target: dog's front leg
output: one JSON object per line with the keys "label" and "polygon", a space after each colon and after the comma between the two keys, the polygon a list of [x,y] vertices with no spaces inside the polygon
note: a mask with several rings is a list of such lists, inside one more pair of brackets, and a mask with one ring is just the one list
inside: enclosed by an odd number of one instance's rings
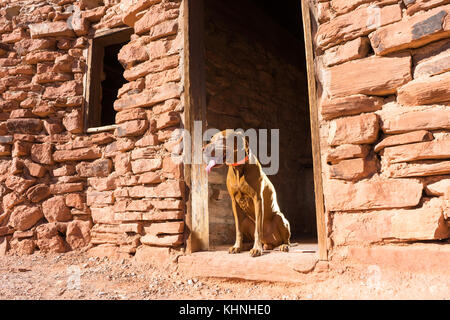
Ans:
{"label": "dog's front leg", "polygon": [[234,197],[232,197],[232,208],[235,222],[236,236],[235,244],[231,247],[229,249],[229,253],[232,254],[236,253],[240,253],[242,248],[243,237],[242,233],[241,224],[242,214],[239,213],[240,208],[238,206]]}
{"label": "dog's front leg", "polygon": [[263,198],[262,196],[258,196],[254,198],[255,216],[255,226],[254,241],[254,245],[252,249],[250,250],[250,254],[252,257],[261,256],[262,254],[263,248],[262,244],[261,239],[263,232],[263,220],[264,214],[263,210],[264,206],[263,202]]}

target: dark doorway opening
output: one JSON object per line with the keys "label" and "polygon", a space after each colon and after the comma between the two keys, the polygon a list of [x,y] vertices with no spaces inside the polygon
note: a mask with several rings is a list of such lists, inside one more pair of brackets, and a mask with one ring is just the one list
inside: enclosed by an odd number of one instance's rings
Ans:
{"label": "dark doorway opening", "polygon": [[[282,4],[267,0],[218,1],[209,0],[205,2],[205,24],[204,29],[206,93],[206,112],[207,128],[226,129],[279,129],[279,172],[269,177],[275,187],[280,208],[290,223],[292,235],[291,242],[317,242],[317,232],[315,208],[314,182],[307,75],[301,11],[301,2],[296,0],[285,0]],[[215,171],[208,178],[209,246],[213,248],[234,243],[235,231],[230,199],[226,187],[226,167]]]}
{"label": "dark doorway opening", "polygon": [[114,125],[116,112],[113,107],[114,101],[117,99],[118,91],[128,81],[122,76],[125,70],[117,58],[120,50],[127,42],[111,45],[104,48],[103,70],[104,78],[101,84],[102,91],[101,112],[101,126]]}

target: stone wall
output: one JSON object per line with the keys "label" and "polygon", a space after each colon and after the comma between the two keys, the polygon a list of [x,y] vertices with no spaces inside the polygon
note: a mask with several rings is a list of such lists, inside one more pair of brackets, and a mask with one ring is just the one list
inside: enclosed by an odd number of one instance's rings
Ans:
{"label": "stone wall", "polygon": [[351,245],[361,245],[446,239],[450,237],[449,223],[450,203],[450,10],[449,1],[407,1],[334,0],[315,2],[318,27],[315,34],[316,64],[320,98],[319,113],[326,213],[330,248]]}
{"label": "stone wall", "polygon": [[[183,90],[182,79],[183,35],[180,28],[183,14],[181,0],[78,0],[41,0],[11,1],[0,3],[0,94],[0,147],[1,151],[0,170],[0,252],[31,253],[35,250],[61,252],[91,244],[99,255],[102,251],[126,255],[135,253],[137,248],[154,247],[180,247],[184,242],[184,188],[182,166],[174,163],[169,155],[177,146],[177,141],[171,141],[171,134],[181,126],[183,107],[181,96]],[[114,131],[86,135],[83,126],[86,84],[88,40],[101,32],[129,25],[135,28],[130,42],[121,49],[118,58],[125,68],[124,77],[128,81],[119,92],[114,108],[117,112]]]}
{"label": "stone wall", "polygon": [[[290,222],[293,234],[297,237],[303,234],[314,235],[316,228],[315,219],[311,145],[305,62],[303,57],[304,43],[284,29],[254,2],[248,1],[241,1],[234,3],[206,2],[205,19],[205,27],[207,112],[206,116],[208,128],[225,129],[280,129],[279,149],[280,161],[278,173],[269,177],[276,189],[280,208]],[[214,169],[209,176],[209,206],[210,244],[233,244],[235,239],[235,228],[230,198],[226,186],[227,167]]]}
{"label": "stone wall", "polygon": [[[168,253],[169,248],[181,248],[184,242],[185,188],[182,165],[174,163],[170,154],[180,152],[180,141],[172,136],[183,126],[183,2],[179,0],[8,0],[0,3],[0,253],[31,253],[35,250],[61,252],[90,245],[95,252],[127,255],[147,251]],[[379,0],[321,0],[313,3],[318,24],[315,30],[315,59],[319,89],[319,115],[327,231],[330,250],[347,246],[449,239],[450,175],[450,7],[449,0]],[[233,55],[208,55],[207,66],[212,80],[208,80],[208,124],[215,127],[272,128],[285,121],[292,129],[284,141],[293,144],[283,147],[282,155],[292,155],[291,150],[302,151],[293,136],[307,137],[307,112],[302,108],[294,120],[291,100],[297,99],[304,107],[305,89],[291,90],[298,74],[280,61],[289,61],[289,55],[273,55],[265,49],[255,51],[266,54],[273,74],[254,68],[256,60],[229,61]],[[112,29],[127,26],[135,28],[130,42],[122,48],[119,58],[125,68],[124,77],[128,81],[119,92],[113,108],[117,111],[115,131],[85,134],[84,122],[88,44],[95,35]],[[298,184],[295,179],[286,184],[290,189],[284,190],[283,181],[273,177],[274,184],[286,198],[280,200],[282,206],[305,196],[291,193]],[[242,72],[239,87],[227,87],[227,78],[215,73],[225,62],[229,71]],[[267,86],[265,91],[247,90],[244,85],[253,82]],[[236,50],[246,51],[249,43],[236,40]],[[227,196],[222,186],[217,183],[221,201]],[[219,27],[217,40],[224,39]]]}

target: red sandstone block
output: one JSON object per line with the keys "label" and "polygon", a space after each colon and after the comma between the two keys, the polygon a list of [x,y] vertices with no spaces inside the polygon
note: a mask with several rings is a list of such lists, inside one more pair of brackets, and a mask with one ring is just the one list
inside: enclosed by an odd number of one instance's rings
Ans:
{"label": "red sandstone block", "polygon": [[333,146],[345,144],[370,144],[375,142],[378,138],[379,126],[378,115],[372,113],[368,114],[357,116],[337,119],[330,124],[330,131],[328,139],[328,143]]}
{"label": "red sandstone block", "polygon": [[448,4],[450,2],[447,0],[416,0],[414,1],[404,1],[406,6],[408,7],[406,11],[408,15],[412,15],[419,11],[423,11],[442,5]]}
{"label": "red sandstone block", "polygon": [[347,145],[342,145],[328,151],[327,158],[327,162],[336,163],[342,160],[356,158],[365,158],[369,153],[371,148],[370,145],[357,145],[345,144]]}
{"label": "red sandstone block", "polygon": [[410,18],[388,26],[378,29],[369,36],[376,55],[385,55],[392,52],[403,50],[409,48],[416,48],[437,40],[450,36],[450,24],[445,21],[450,21],[449,15],[450,9],[450,5],[431,10],[414,16]]}
{"label": "red sandstone block", "polygon": [[101,132],[101,133],[91,135],[90,137],[92,141],[92,143],[98,145],[102,145],[107,144],[113,141],[114,141],[114,136],[110,133],[105,132]]}
{"label": "red sandstone block", "polygon": [[[354,9],[363,4],[371,2],[371,0],[333,0],[331,6],[332,4],[332,9],[336,14],[340,15],[344,13],[348,12]],[[382,6],[390,4],[398,3],[398,1],[392,0],[383,0],[375,2],[377,6]]]}
{"label": "red sandstone block", "polygon": [[356,115],[365,112],[371,112],[376,111],[381,109],[383,104],[383,99],[378,97],[374,97],[358,94],[345,97],[332,99],[326,99],[322,100],[321,105],[321,113],[324,119],[328,120],[343,116]]}
{"label": "red sandstone block", "polygon": [[27,198],[32,202],[36,203],[41,201],[45,199],[51,195],[50,190],[48,186],[44,184],[39,184],[30,188],[26,193]]}
{"label": "red sandstone block", "polygon": [[45,218],[50,222],[65,222],[71,219],[70,209],[65,204],[64,196],[55,196],[47,200],[42,203],[42,208]]}
{"label": "red sandstone block", "polygon": [[146,75],[145,80],[145,86],[148,88],[156,87],[166,84],[164,83],[175,82],[179,82],[181,79],[181,73],[179,69],[178,68],[174,68],[172,69],[166,70],[159,72]]}
{"label": "red sandstone block", "polygon": [[73,78],[71,74],[65,73],[61,73],[50,72],[46,73],[36,74],[33,78],[33,82],[41,84],[49,83],[54,82],[61,82],[73,80]]}
{"label": "red sandstone block", "polygon": [[76,165],[76,170],[78,174],[82,177],[106,177],[111,173],[112,169],[112,161],[109,159],[99,159],[92,162],[80,162],[80,163]]}
{"label": "red sandstone block", "polygon": [[19,65],[9,70],[9,74],[12,75],[18,75],[22,74],[27,75],[32,75],[36,73],[36,68],[32,65]]}
{"label": "red sandstone block", "polygon": [[58,86],[50,87],[46,87],[43,96],[43,98],[50,99],[56,99],[62,97],[64,97],[62,98],[80,95],[84,94],[83,93],[83,87],[82,83],[75,81],[67,81]]}
{"label": "red sandstone block", "polygon": [[123,175],[131,171],[131,168],[130,155],[126,153],[119,153],[115,156],[114,160],[114,164],[115,172],[120,175]]}
{"label": "red sandstone block", "polygon": [[75,167],[73,165],[69,165],[65,164],[58,168],[54,169],[53,170],[53,175],[56,177],[64,176],[68,176],[72,175],[76,173]]}
{"label": "red sandstone block", "polygon": [[27,230],[34,226],[42,217],[43,219],[43,214],[41,210],[40,210],[38,206],[31,206],[23,205],[15,208],[11,215],[9,220],[8,225],[16,230],[23,231]]}
{"label": "red sandstone block", "polygon": [[160,87],[147,90],[145,90],[141,93],[132,95],[124,96],[120,99],[114,102],[114,109],[117,111],[121,111],[127,109],[145,107],[150,107],[165,100],[176,98],[180,97],[180,88],[177,84],[173,83],[168,83]]}
{"label": "red sandstone block", "polygon": [[151,6],[149,10],[137,21],[135,22],[134,27],[135,33],[139,35],[148,32],[153,28],[159,24],[169,21],[172,19],[177,19],[179,14],[179,10],[177,8],[179,7],[179,3],[173,3],[167,2],[160,5],[159,4]]}
{"label": "red sandstone block", "polygon": [[99,6],[99,7],[88,10],[82,11],[82,17],[88,21],[93,23],[96,22],[100,21],[103,16],[105,15],[107,8],[108,7],[103,6]]}
{"label": "red sandstone block", "polygon": [[2,200],[2,206],[4,211],[6,211],[25,201],[25,198],[23,194],[19,194],[15,192],[12,192],[5,195]]}
{"label": "red sandstone block", "polygon": [[146,120],[147,116],[145,110],[143,109],[137,108],[133,108],[135,109],[130,109],[122,111],[116,113],[116,124],[120,124],[127,121],[136,120]]}
{"label": "red sandstone block", "polygon": [[108,207],[105,207],[101,208],[91,208],[92,219],[94,223],[99,224],[97,223],[102,223],[102,224],[106,223],[110,223],[115,224],[119,221],[114,220],[114,213],[112,209]]}
{"label": "red sandstone block", "polygon": [[117,221],[122,221],[120,222],[129,221],[137,221],[142,220],[142,212],[132,212],[126,211],[128,212],[118,212],[114,214],[114,219]]}
{"label": "red sandstone block", "polygon": [[46,174],[47,170],[44,166],[38,164],[31,161],[25,161],[24,163],[25,165],[28,170],[28,172],[31,176],[36,177],[42,178]]}
{"label": "red sandstone block", "polygon": [[109,191],[110,192],[88,192],[87,195],[87,205],[90,206],[97,204],[103,205],[108,204],[112,204],[114,203],[114,199],[113,192]]}
{"label": "red sandstone block", "polygon": [[124,223],[120,225],[120,231],[123,233],[138,233],[138,234],[142,232],[142,223]]}
{"label": "red sandstone block", "polygon": [[60,194],[76,192],[81,191],[84,189],[84,184],[80,182],[78,182],[73,183],[67,183],[53,184],[50,186],[50,190],[52,194]]}
{"label": "red sandstone block", "polygon": [[398,145],[404,145],[413,143],[433,140],[433,135],[429,131],[423,130],[418,130],[420,131],[415,131],[408,133],[396,135],[392,135],[385,138],[379,143],[375,146],[374,151],[377,152],[381,150],[386,147]]}
{"label": "red sandstone block", "polygon": [[90,186],[92,186],[95,190],[100,191],[114,190],[116,187],[116,183],[117,177],[112,174],[108,177],[104,178],[88,178],[88,182]]}
{"label": "red sandstone block", "polygon": [[180,200],[151,200],[151,203],[156,209],[165,210],[169,209],[170,210],[182,209],[183,205],[182,201]]}
{"label": "red sandstone block", "polygon": [[324,65],[328,67],[346,62],[352,60],[354,60],[366,57],[369,51],[370,47],[370,41],[366,38],[361,37],[354,40],[349,41],[341,45],[336,46],[326,50],[322,57]]}
{"label": "red sandstone block", "polygon": [[150,171],[154,171],[160,169],[162,166],[162,160],[160,159],[137,159],[139,160],[132,161],[131,164],[132,170],[134,174],[138,174]]}
{"label": "red sandstone block", "polygon": [[410,82],[398,89],[398,97],[397,99],[400,104],[407,106],[423,105],[441,103],[447,102],[449,100],[450,92],[450,71],[443,74],[428,78],[417,79]]}
{"label": "red sandstone block", "polygon": [[0,67],[9,67],[17,65],[22,61],[20,59],[10,58],[0,58]]}
{"label": "red sandstone block", "polygon": [[450,158],[450,139],[444,140],[438,140],[416,143],[406,145],[394,146],[385,148],[382,156],[392,163],[407,162],[428,159],[445,159]]}
{"label": "red sandstone block", "polygon": [[19,140],[16,140],[14,143],[13,147],[13,151],[12,153],[14,157],[19,157],[29,155],[31,150],[31,143]]}
{"label": "red sandstone block", "polygon": [[24,100],[28,97],[28,93],[24,91],[16,91],[10,90],[12,91],[7,91],[3,93],[3,98],[6,100],[12,100],[20,102]]}
{"label": "red sandstone block", "polygon": [[144,211],[144,212],[148,211],[153,207],[150,200],[133,200],[129,202],[126,207],[126,211]]}
{"label": "red sandstone block", "polygon": [[[55,109],[52,106],[48,105],[40,105],[33,107],[32,111],[33,115],[35,115],[43,118],[55,113]],[[44,128],[45,126],[45,120],[44,122]]]}
{"label": "red sandstone block", "polygon": [[144,227],[145,234],[157,235],[166,234],[176,234],[183,233],[184,229],[184,222],[182,221],[176,221],[172,222],[153,223],[148,227]]}
{"label": "red sandstone block", "polygon": [[[425,189],[428,195],[437,196],[445,196],[443,197],[450,195],[450,179],[444,176],[444,178],[440,179],[437,176],[436,178],[440,180],[432,179],[431,178],[429,183],[427,180],[427,184]],[[447,215],[449,214],[448,212]]]}
{"label": "red sandstone block", "polygon": [[434,199],[425,203],[421,208],[413,209],[406,209],[386,210],[368,213],[344,214],[335,214],[333,218],[332,236],[333,240],[336,245],[346,245],[366,243],[374,243],[389,239],[390,240],[394,239],[403,241],[428,240],[440,239],[448,237],[450,233],[443,219],[443,214],[442,203],[438,199]]}
{"label": "red sandstone block", "polygon": [[382,116],[382,128],[385,133],[393,134],[396,133],[402,133],[410,131],[425,130],[450,129],[450,111],[447,107],[443,109],[430,109],[419,111],[408,112],[399,115],[397,114],[392,115],[388,114]]}
{"label": "red sandstone block", "polygon": [[149,56],[145,47],[144,43],[139,39],[134,41],[130,41],[129,43],[122,47],[118,54],[118,58],[122,65],[127,69],[132,67],[149,59]]}
{"label": "red sandstone block", "polygon": [[21,52],[22,55],[32,51],[45,50],[51,50],[55,48],[56,41],[52,39],[21,39],[19,42],[15,43],[14,47],[17,52]]}
{"label": "red sandstone block", "polygon": [[183,164],[181,160],[183,160],[181,158],[167,157],[163,159],[162,171],[166,174],[166,176],[173,179],[177,179],[182,177],[183,173]]}
{"label": "red sandstone block", "polygon": [[171,111],[180,111],[180,106],[181,104],[179,99],[170,99],[155,105],[152,109],[153,113],[156,115]]}
{"label": "red sandstone block", "polygon": [[72,221],[68,223],[66,233],[66,240],[72,250],[79,249],[88,245],[90,241],[90,237],[91,221]]}
{"label": "red sandstone block", "polygon": [[165,21],[157,25],[156,25],[149,30],[149,35],[152,41],[153,40],[154,40],[173,35],[176,35],[178,31],[179,26],[178,25],[178,21],[176,20],[168,20],[170,21]]}
{"label": "red sandstone block", "polygon": [[353,159],[343,160],[337,164],[331,165],[330,168],[330,174],[331,178],[344,180],[355,181],[363,179],[371,176],[377,172],[377,161],[373,158],[363,159],[365,158],[359,158]]}
{"label": "red sandstone block", "polygon": [[11,33],[6,34],[2,34],[1,38],[3,43],[15,43],[26,37],[26,33],[25,33],[24,29],[20,28],[16,28],[18,29],[14,29]]}
{"label": "red sandstone block", "polygon": [[396,93],[397,89],[412,79],[411,70],[411,58],[408,54],[404,54],[396,57],[371,57],[352,61],[326,69],[324,84],[324,90],[333,98],[357,94],[378,95],[382,96]]}
{"label": "red sandstone block", "polygon": [[66,206],[74,208],[81,210],[84,208],[85,199],[84,199],[83,195],[82,195],[78,193],[72,193],[70,194],[66,194],[65,196],[65,200]]}
{"label": "red sandstone block", "polygon": [[414,70],[414,77],[415,79],[419,78],[432,76],[444,73],[450,71],[450,49],[440,54],[433,56],[429,59],[424,61],[417,64]]}
{"label": "red sandstone block", "polygon": [[43,125],[41,120],[37,119],[8,119],[6,123],[9,132],[13,133],[34,134],[38,134],[41,132]]}
{"label": "red sandstone block", "polygon": [[17,193],[21,194],[24,192],[36,182],[36,179],[32,178],[26,178],[19,176],[10,175],[6,178],[5,183],[6,187],[17,192]]}
{"label": "red sandstone block", "polygon": [[70,37],[75,36],[74,32],[70,27],[68,23],[64,21],[59,21],[55,22],[47,22],[29,25],[31,37],[34,39],[38,38],[49,37],[58,37],[56,36],[65,37]]}
{"label": "red sandstone block", "polygon": [[118,137],[135,136],[143,135],[148,127],[148,121],[146,120],[130,120],[132,121],[127,121],[120,124],[118,126],[116,129],[116,134]]}
{"label": "red sandstone block", "polygon": [[168,246],[168,247],[181,245],[183,242],[183,234],[175,235],[157,236],[149,234],[147,234],[140,239],[143,244],[157,246]]}
{"label": "red sandstone block", "polygon": [[180,117],[178,112],[170,111],[159,115],[157,122],[157,129],[160,129],[176,125],[180,122]]}
{"label": "red sandstone block", "polygon": [[49,61],[53,61],[60,55],[58,52],[52,51],[40,51],[36,52],[31,52],[26,55],[24,61],[29,64],[36,64],[40,62]]}
{"label": "red sandstone block", "polygon": [[134,94],[142,92],[143,89],[145,89],[145,80],[142,78],[140,78],[136,80],[131,82],[128,82],[122,86],[123,87],[119,89],[118,94],[118,98],[120,98],[124,95]]}
{"label": "red sandstone block", "polygon": [[97,147],[93,147],[89,148],[84,148],[72,150],[60,150],[56,151],[53,153],[53,157],[54,161],[59,162],[71,161],[88,160],[93,160],[101,157],[101,152],[99,148]]}
{"label": "red sandstone block", "polygon": [[158,156],[158,151],[161,150],[157,147],[149,146],[151,147],[139,148],[135,148],[131,153],[131,159],[134,160],[139,159],[143,159],[154,158]]}
{"label": "red sandstone block", "polygon": [[366,180],[355,183],[349,183],[336,180],[331,180],[325,186],[325,194],[327,211],[343,211],[364,210],[386,208],[393,208],[412,207],[418,205],[422,195],[423,187],[422,183],[414,180],[392,179],[386,180]]}
{"label": "red sandstone block", "polygon": [[315,40],[316,44],[319,48],[324,49],[333,46],[342,42],[357,38],[368,34],[379,27],[401,20],[402,15],[400,6],[397,3],[396,5],[386,6],[381,8],[375,7],[363,7],[343,15],[337,17],[319,26]]}
{"label": "red sandstone block", "polygon": [[178,54],[169,56],[165,56],[161,58],[156,60],[148,61],[141,63],[132,68],[128,69],[124,72],[124,76],[128,81],[132,81],[145,76],[150,73],[155,73],[174,68],[178,66],[180,58]]}
{"label": "red sandstone block", "polygon": [[136,148],[137,147],[141,147],[154,146],[158,144],[159,143],[158,140],[157,136],[153,134],[149,134],[144,136],[135,143]]}
{"label": "red sandstone block", "polygon": [[52,157],[52,148],[53,150],[52,144],[46,143],[42,143],[44,144],[33,144],[31,147],[31,159],[36,162],[38,163],[45,164],[52,164],[54,163]]}
{"label": "red sandstone block", "polygon": [[134,25],[139,18],[137,16],[141,13],[143,12],[150,7],[156,4],[161,2],[161,0],[140,0],[135,3],[127,10],[125,12],[122,18],[123,22],[127,25],[131,27],[134,27]]}
{"label": "red sandstone block", "polygon": [[161,175],[155,172],[147,172],[138,176],[138,183],[141,184],[154,184],[162,182]]}

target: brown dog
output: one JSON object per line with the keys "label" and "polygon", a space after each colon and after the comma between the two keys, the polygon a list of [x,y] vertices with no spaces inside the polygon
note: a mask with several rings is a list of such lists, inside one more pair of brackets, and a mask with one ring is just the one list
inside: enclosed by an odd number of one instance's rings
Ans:
{"label": "brown dog", "polygon": [[[264,250],[270,250],[279,246],[281,251],[288,252],[290,243],[290,224],[280,211],[277,201],[276,192],[273,185],[263,171],[259,162],[255,155],[249,152],[248,144],[243,133],[228,129],[214,135],[209,143],[204,147],[204,156],[208,162],[207,171],[226,163],[229,167],[227,178],[227,188],[232,200],[232,206],[236,229],[236,243],[229,249],[229,253],[241,253],[244,236],[254,241],[253,248],[249,251],[252,257],[261,256],[264,244]],[[235,146],[234,150],[229,150],[228,157],[226,152],[230,145]],[[230,144],[230,138],[234,143]]]}

